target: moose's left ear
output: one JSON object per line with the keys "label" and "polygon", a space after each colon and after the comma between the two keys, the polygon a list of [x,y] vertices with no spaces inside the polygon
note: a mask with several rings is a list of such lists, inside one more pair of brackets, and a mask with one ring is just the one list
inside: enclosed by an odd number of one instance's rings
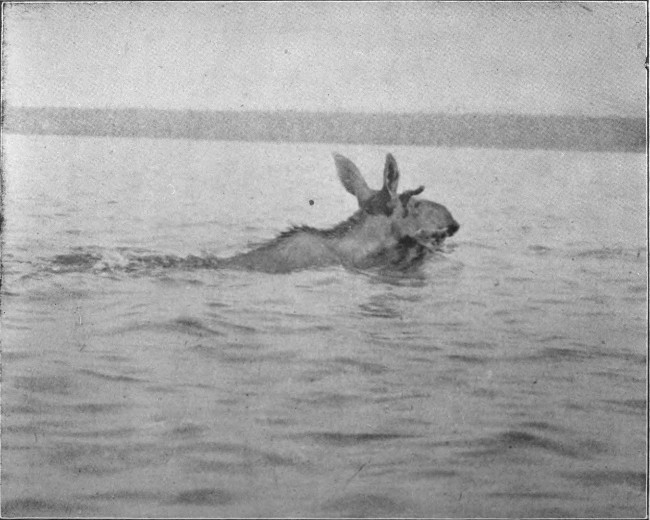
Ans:
{"label": "moose's left ear", "polygon": [[399,180],[399,172],[396,160],[392,155],[393,154],[387,153],[386,160],[384,172],[384,183],[383,188],[390,193],[392,197],[397,197],[397,188]]}

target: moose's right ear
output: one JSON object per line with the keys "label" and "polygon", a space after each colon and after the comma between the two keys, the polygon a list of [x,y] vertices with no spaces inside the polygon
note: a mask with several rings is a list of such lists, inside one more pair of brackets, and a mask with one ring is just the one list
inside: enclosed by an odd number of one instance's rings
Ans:
{"label": "moose's right ear", "polygon": [[339,154],[335,153],[333,154],[339,178],[346,190],[357,198],[360,207],[364,205],[376,192],[370,189],[355,164],[350,160]]}
{"label": "moose's right ear", "polygon": [[396,161],[392,154],[388,153],[386,157],[386,160],[384,172],[384,182],[383,189],[387,191],[393,197],[397,197],[397,188],[399,180],[399,172]]}

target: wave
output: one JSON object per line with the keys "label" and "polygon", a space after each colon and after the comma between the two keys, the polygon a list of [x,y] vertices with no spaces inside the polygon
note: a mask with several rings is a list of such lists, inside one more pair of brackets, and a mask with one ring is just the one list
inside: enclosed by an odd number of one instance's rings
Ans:
{"label": "wave", "polygon": [[571,254],[573,257],[599,260],[622,259],[631,259],[646,260],[641,256],[646,257],[642,248],[607,247],[602,247],[597,249],[585,249]]}
{"label": "wave", "polygon": [[224,261],[212,255],[199,256],[195,255],[181,256],[170,254],[158,254],[137,249],[120,248],[113,250],[92,247],[88,248],[75,248],[71,252],[55,255],[54,257],[41,259],[41,270],[50,273],[83,273],[87,272],[104,273],[119,273],[142,274],[151,273],[163,269],[173,269],[185,271],[200,269],[215,269],[224,267]]}

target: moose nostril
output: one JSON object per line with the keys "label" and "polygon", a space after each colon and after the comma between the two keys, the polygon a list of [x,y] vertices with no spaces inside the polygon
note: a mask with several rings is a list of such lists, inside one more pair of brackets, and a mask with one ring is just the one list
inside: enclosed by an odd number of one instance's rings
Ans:
{"label": "moose nostril", "polygon": [[447,230],[448,236],[452,236],[453,235],[457,232],[460,227],[460,226],[455,220],[453,223],[448,226]]}

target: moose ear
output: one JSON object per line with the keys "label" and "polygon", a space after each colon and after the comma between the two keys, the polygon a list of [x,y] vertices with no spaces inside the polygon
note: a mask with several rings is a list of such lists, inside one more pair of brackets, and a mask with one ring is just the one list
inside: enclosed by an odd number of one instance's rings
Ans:
{"label": "moose ear", "polygon": [[392,155],[393,154],[387,153],[386,160],[384,172],[384,182],[383,189],[389,192],[393,198],[397,196],[397,188],[399,180],[399,172],[396,160]]}
{"label": "moose ear", "polygon": [[360,207],[364,205],[375,194],[375,190],[370,189],[355,164],[347,158],[339,154],[335,153],[333,155],[337,170],[337,173],[341,182],[347,191],[356,197]]}

